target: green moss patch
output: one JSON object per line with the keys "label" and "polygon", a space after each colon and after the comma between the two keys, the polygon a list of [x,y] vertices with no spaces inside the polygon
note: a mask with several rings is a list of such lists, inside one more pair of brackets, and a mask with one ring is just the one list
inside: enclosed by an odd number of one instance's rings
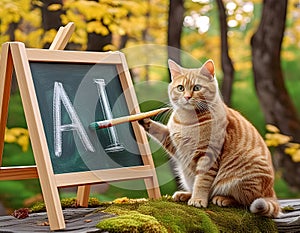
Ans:
{"label": "green moss patch", "polygon": [[98,223],[96,226],[101,229],[108,232],[113,233],[125,232],[132,233],[146,232],[153,233],[159,232],[164,233],[168,233],[168,232],[164,226],[160,224],[160,222],[155,218],[151,216],[142,214],[136,211],[129,211],[129,212],[123,215],[116,217],[108,219],[106,219]]}
{"label": "green moss patch", "polygon": [[[205,232],[209,233],[220,232],[230,232],[234,233],[243,232],[277,232],[276,224],[271,219],[265,218],[257,215],[251,214],[248,210],[239,208],[222,208],[215,205],[210,205],[209,208],[197,208],[189,206],[185,203],[178,203],[174,202],[169,198],[165,198],[158,200],[150,200],[146,202],[128,204],[130,203],[116,204],[109,205],[104,211],[110,213],[116,214],[120,217],[125,217],[123,224],[126,224],[129,228],[132,222],[125,219],[130,219],[131,213],[136,213],[137,212],[141,214],[153,217],[169,232],[173,233],[190,232]],[[125,230],[123,231],[116,225],[117,231],[111,231],[110,228],[106,228],[101,224],[96,225],[101,229],[110,232],[129,232]],[[117,219],[107,219],[104,224],[108,224],[111,220],[112,225],[117,220],[119,221],[117,216]],[[165,232],[163,231],[139,231],[142,232]]]}
{"label": "green moss patch", "polygon": [[[62,208],[75,208],[77,207],[77,203],[76,198],[62,198],[61,201]],[[39,212],[45,212],[46,210],[46,208],[44,202],[36,202],[30,209],[30,211],[34,213]],[[100,202],[97,198],[91,197],[88,201],[88,207],[93,208],[95,208],[103,205],[107,205],[110,203],[104,203]]]}

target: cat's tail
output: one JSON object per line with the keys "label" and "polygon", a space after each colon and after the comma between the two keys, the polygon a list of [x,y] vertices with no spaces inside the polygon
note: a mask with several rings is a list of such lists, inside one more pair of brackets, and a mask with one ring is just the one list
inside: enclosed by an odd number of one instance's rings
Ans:
{"label": "cat's tail", "polygon": [[259,199],[255,199],[250,206],[250,211],[253,213],[268,217],[274,218],[279,217],[279,216],[281,213],[281,209],[278,202],[276,198],[257,198]]}

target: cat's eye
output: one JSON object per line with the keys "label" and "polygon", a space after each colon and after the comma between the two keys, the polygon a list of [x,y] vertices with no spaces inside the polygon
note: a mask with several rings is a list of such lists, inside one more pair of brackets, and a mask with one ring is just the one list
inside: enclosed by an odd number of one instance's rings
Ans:
{"label": "cat's eye", "polygon": [[183,85],[179,85],[178,84],[177,89],[179,92],[183,92],[184,90],[184,86]]}
{"label": "cat's eye", "polygon": [[201,85],[197,84],[193,87],[193,91],[200,91],[201,87]]}

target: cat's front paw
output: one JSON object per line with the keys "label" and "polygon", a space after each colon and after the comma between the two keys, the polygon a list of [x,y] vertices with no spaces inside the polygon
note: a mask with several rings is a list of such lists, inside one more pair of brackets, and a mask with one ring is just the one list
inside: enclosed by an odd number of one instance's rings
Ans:
{"label": "cat's front paw", "polygon": [[142,126],[143,126],[144,129],[148,132],[149,132],[151,124],[151,119],[149,118],[144,118],[146,119],[139,120],[138,123]]}
{"label": "cat's front paw", "polygon": [[194,206],[199,208],[202,207],[206,208],[208,205],[208,200],[203,199],[199,198],[190,198],[188,202],[188,205]]}
{"label": "cat's front paw", "polygon": [[188,201],[191,197],[191,193],[182,191],[178,191],[174,193],[172,197],[173,200],[177,202],[184,202]]}

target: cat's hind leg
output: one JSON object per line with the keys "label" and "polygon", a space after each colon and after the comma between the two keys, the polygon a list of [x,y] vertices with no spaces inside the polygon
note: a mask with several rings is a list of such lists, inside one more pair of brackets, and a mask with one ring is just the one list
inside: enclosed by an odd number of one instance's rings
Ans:
{"label": "cat's hind leg", "polygon": [[176,191],[173,195],[172,197],[174,201],[179,202],[184,202],[188,201],[191,197],[192,194],[190,192],[180,191]]}
{"label": "cat's hind leg", "polygon": [[233,206],[239,205],[238,204],[238,203],[234,198],[226,196],[217,195],[212,198],[212,203],[222,207]]}

